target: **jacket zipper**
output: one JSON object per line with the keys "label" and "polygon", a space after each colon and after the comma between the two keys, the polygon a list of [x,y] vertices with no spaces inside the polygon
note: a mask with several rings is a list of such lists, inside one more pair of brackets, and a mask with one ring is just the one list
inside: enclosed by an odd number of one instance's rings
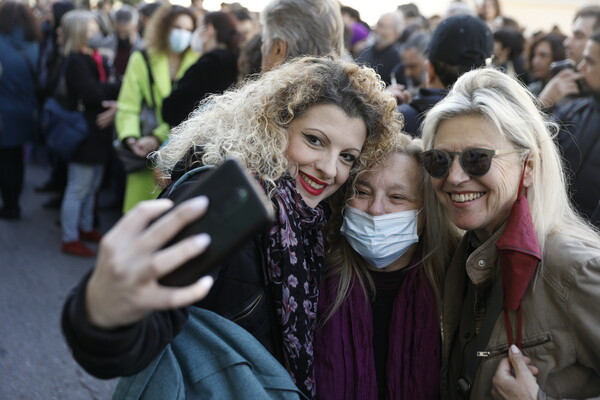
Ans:
{"label": "jacket zipper", "polygon": [[234,322],[238,321],[246,317],[251,314],[260,302],[264,296],[264,292],[261,292],[250,304],[239,313],[235,316],[230,319],[233,323]]}
{"label": "jacket zipper", "polygon": [[[495,350],[485,351],[477,351],[477,356],[484,358],[494,357],[499,355],[506,354],[510,346],[503,346],[503,347]],[[547,334],[537,339],[529,341],[523,344],[523,349],[525,349],[543,344],[549,342],[551,339],[549,334]]]}

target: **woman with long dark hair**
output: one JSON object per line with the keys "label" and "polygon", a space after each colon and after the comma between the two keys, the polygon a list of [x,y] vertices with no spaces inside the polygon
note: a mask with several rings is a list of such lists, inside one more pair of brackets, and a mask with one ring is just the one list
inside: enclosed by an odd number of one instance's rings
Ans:
{"label": "woman with long dark hair", "polygon": [[531,76],[533,81],[528,86],[530,91],[537,96],[541,93],[545,86],[552,77],[551,64],[556,61],[565,59],[565,50],[563,44],[563,37],[556,35],[549,34],[541,37],[533,43],[530,50],[529,65]]}

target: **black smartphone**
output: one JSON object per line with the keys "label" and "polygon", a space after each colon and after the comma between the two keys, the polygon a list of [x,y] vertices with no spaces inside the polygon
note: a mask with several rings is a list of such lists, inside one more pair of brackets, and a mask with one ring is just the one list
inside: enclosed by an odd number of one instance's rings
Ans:
{"label": "black smartphone", "polygon": [[229,159],[217,168],[202,174],[202,178],[180,192],[172,196],[172,200],[177,204],[194,197],[203,195],[208,197],[209,203],[207,211],[202,217],[183,228],[165,247],[173,244],[192,235],[203,233],[210,234],[211,242],[206,251],[197,257],[185,263],[159,280],[160,284],[167,286],[185,286],[193,283],[206,274],[221,261],[239,247],[265,229],[273,220],[273,206],[254,177],[250,175],[236,159]]}
{"label": "black smartphone", "polygon": [[570,59],[566,59],[562,60],[553,62],[550,65],[552,77],[556,75],[560,72],[565,69],[570,69],[576,72],[577,72],[577,67],[574,61]]}

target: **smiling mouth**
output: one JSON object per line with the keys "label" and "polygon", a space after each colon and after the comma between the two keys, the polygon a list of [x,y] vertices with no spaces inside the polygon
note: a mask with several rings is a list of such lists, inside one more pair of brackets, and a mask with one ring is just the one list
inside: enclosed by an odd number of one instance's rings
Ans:
{"label": "smiling mouth", "polygon": [[484,192],[481,192],[477,193],[470,193],[464,194],[450,193],[450,196],[453,202],[460,203],[464,203],[472,201],[481,197],[485,194]]}
{"label": "smiling mouth", "polygon": [[311,176],[299,171],[300,181],[302,185],[310,194],[315,195],[320,195],[324,191],[328,184],[322,182]]}

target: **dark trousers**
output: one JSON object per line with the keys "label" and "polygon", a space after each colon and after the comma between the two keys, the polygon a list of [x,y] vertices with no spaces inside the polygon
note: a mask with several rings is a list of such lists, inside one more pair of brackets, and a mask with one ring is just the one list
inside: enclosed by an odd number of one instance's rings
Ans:
{"label": "dark trousers", "polygon": [[0,190],[2,197],[4,209],[19,209],[19,198],[23,187],[24,175],[24,160],[22,147],[6,148],[0,147]]}

